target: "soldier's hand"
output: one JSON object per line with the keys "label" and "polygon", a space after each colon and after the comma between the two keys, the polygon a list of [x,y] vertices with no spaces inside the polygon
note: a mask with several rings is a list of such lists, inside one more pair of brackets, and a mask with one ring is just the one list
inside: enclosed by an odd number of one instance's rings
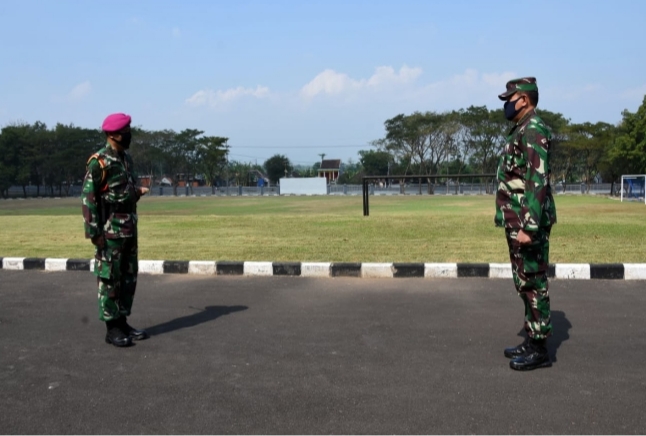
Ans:
{"label": "soldier's hand", "polygon": [[531,233],[528,233],[521,229],[518,233],[517,238],[518,243],[521,245],[527,245],[531,243],[532,242],[532,238]]}
{"label": "soldier's hand", "polygon": [[92,243],[97,247],[102,249],[105,245],[105,239],[103,235],[99,235],[92,238],[91,239]]}

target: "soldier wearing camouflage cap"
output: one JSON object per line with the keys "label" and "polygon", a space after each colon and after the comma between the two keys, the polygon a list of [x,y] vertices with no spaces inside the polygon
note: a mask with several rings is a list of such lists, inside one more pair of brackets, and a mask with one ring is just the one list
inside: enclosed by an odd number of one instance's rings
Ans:
{"label": "soldier wearing camouflage cap", "polygon": [[506,91],[498,96],[504,102],[505,117],[514,123],[499,161],[497,173],[498,187],[496,195],[495,225],[505,228],[515,287],[525,306],[524,329],[527,337],[522,344],[504,350],[504,356],[511,358],[510,367],[516,370],[529,370],[552,365],[545,341],[552,333],[548,288],[549,240],[552,225],[556,223],[556,211],[550,183],[550,145],[551,135],[550,130],[535,111],[539,97],[536,79],[531,76],[509,81],[506,85]]}
{"label": "soldier wearing camouflage cap", "polygon": [[120,113],[108,115],[102,126],[108,144],[89,158],[81,196],[86,238],[90,238],[95,248],[95,258],[94,273],[97,277],[98,287],[99,319],[107,324],[105,342],[119,347],[130,346],[133,340],[147,339],[148,335],[145,331],[135,329],[128,324],[126,317],[130,315],[136,287],[138,268],[137,243],[137,214],[136,205],[141,196],[148,192],[147,188],[137,187],[138,178],[134,171],[132,159],[127,151],[131,141],[130,116]]}

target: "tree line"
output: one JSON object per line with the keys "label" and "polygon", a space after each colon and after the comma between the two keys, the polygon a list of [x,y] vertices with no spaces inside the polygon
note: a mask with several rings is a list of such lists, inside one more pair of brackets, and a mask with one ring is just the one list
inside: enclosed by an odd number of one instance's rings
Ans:
{"label": "tree line", "polygon": [[[492,110],[484,106],[471,106],[465,109],[443,112],[431,111],[397,115],[384,121],[385,137],[372,141],[368,149],[359,151],[357,161],[350,160],[342,165],[342,173],[337,183],[359,183],[364,175],[408,175],[475,174],[496,172],[499,155],[511,127],[501,108]],[[274,184],[282,177],[316,177],[320,162],[310,166],[294,166],[287,156],[277,153],[261,165],[229,159],[229,138],[204,135],[203,131],[195,129],[153,131],[134,127],[131,152],[138,174],[154,177],[158,183],[165,175],[176,193],[180,183],[197,179],[202,183],[213,187],[231,184],[247,186],[257,184],[258,179],[266,177]],[[589,187],[598,177],[614,184],[622,174],[646,174],[646,97],[636,112],[623,111],[621,121],[615,125],[603,122],[574,123],[561,114],[541,109],[537,111],[552,131],[552,184],[582,182]],[[27,185],[37,186],[38,195],[53,195],[54,189],[68,195],[70,187],[81,182],[84,176],[86,161],[105,141],[105,135],[97,130],[62,124],[49,128],[42,122],[28,123],[20,122],[5,126],[0,132],[0,194],[6,197],[10,186],[22,186],[25,197]]]}
{"label": "tree line", "polygon": [[[30,123],[16,123],[6,126],[0,132],[0,193],[6,197],[10,186],[21,186],[25,195],[27,185],[37,186],[37,195],[52,195],[55,189],[67,195],[71,186],[80,184],[84,177],[88,158],[106,142],[105,134],[98,130],[60,124],[50,129],[42,122]],[[203,130],[187,129],[177,132],[172,130],[150,131],[132,127],[133,138],[130,150],[134,160],[136,172],[140,175],[168,175],[175,193],[180,180],[189,181],[197,174],[212,185],[228,164],[228,138],[203,135]],[[41,185],[46,192],[40,192]]]}
{"label": "tree line", "polygon": [[[410,115],[400,114],[385,121],[385,137],[372,142],[375,150],[359,151],[360,158],[358,164],[344,175],[351,180],[364,175],[408,174],[431,175],[496,173],[499,155],[512,126],[505,118],[502,109],[490,110],[485,107],[472,106],[458,111],[442,112],[416,112]],[[627,110],[622,112],[622,120],[616,125],[603,122],[591,123],[575,123],[561,114],[541,109],[537,111],[552,131],[551,156],[552,184],[584,182],[589,192],[590,185],[599,178],[610,183],[617,182],[622,174],[646,174],[646,96],[635,114]]]}

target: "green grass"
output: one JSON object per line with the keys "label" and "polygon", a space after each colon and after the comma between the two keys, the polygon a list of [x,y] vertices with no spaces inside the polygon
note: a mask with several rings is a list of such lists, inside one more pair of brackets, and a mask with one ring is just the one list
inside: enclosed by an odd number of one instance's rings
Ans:
{"label": "green grass", "polygon": [[[322,196],[318,197],[255,197],[143,198],[139,204],[139,259],[192,260],[409,262],[509,262],[503,230],[493,226],[493,196],[375,196],[370,198],[370,217],[362,217],[362,196]],[[558,221],[552,232],[550,263],[602,263],[615,262],[646,263],[646,205],[637,203],[624,203],[603,197],[579,196],[558,196],[556,200]],[[84,239],[80,199],[0,200],[0,257],[23,257],[91,258],[94,250],[88,240]]]}

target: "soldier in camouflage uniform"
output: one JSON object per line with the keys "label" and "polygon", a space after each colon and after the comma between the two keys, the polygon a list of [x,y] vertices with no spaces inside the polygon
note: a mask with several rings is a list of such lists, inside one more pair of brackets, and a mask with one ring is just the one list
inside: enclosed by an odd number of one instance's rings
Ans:
{"label": "soldier in camouflage uniform", "polygon": [[112,114],[105,119],[102,128],[106,135],[107,145],[89,158],[81,196],[86,238],[90,238],[95,247],[95,260],[94,273],[97,277],[98,289],[99,319],[106,322],[107,330],[105,341],[119,347],[132,345],[132,340],[146,339],[148,335],[145,331],[137,330],[129,325],[126,317],[130,315],[135,292],[138,268],[137,245],[137,217],[136,204],[140,197],[148,192],[148,188],[136,187],[137,177],[134,171],[131,157],[126,151],[129,147],[131,138],[130,125],[131,117],[124,114]]}
{"label": "soldier in camouflage uniform", "polygon": [[516,370],[529,370],[552,365],[546,346],[546,339],[551,336],[550,303],[548,291],[549,239],[552,225],[556,223],[556,210],[550,184],[550,131],[535,110],[538,103],[538,89],[535,78],[529,77],[509,81],[506,85],[507,90],[498,97],[504,101],[505,117],[515,123],[508,136],[497,170],[498,187],[496,197],[495,225],[505,228],[515,286],[525,305],[525,319],[524,326],[527,336],[524,342],[516,347],[505,349],[504,356],[511,358],[510,367]]}

